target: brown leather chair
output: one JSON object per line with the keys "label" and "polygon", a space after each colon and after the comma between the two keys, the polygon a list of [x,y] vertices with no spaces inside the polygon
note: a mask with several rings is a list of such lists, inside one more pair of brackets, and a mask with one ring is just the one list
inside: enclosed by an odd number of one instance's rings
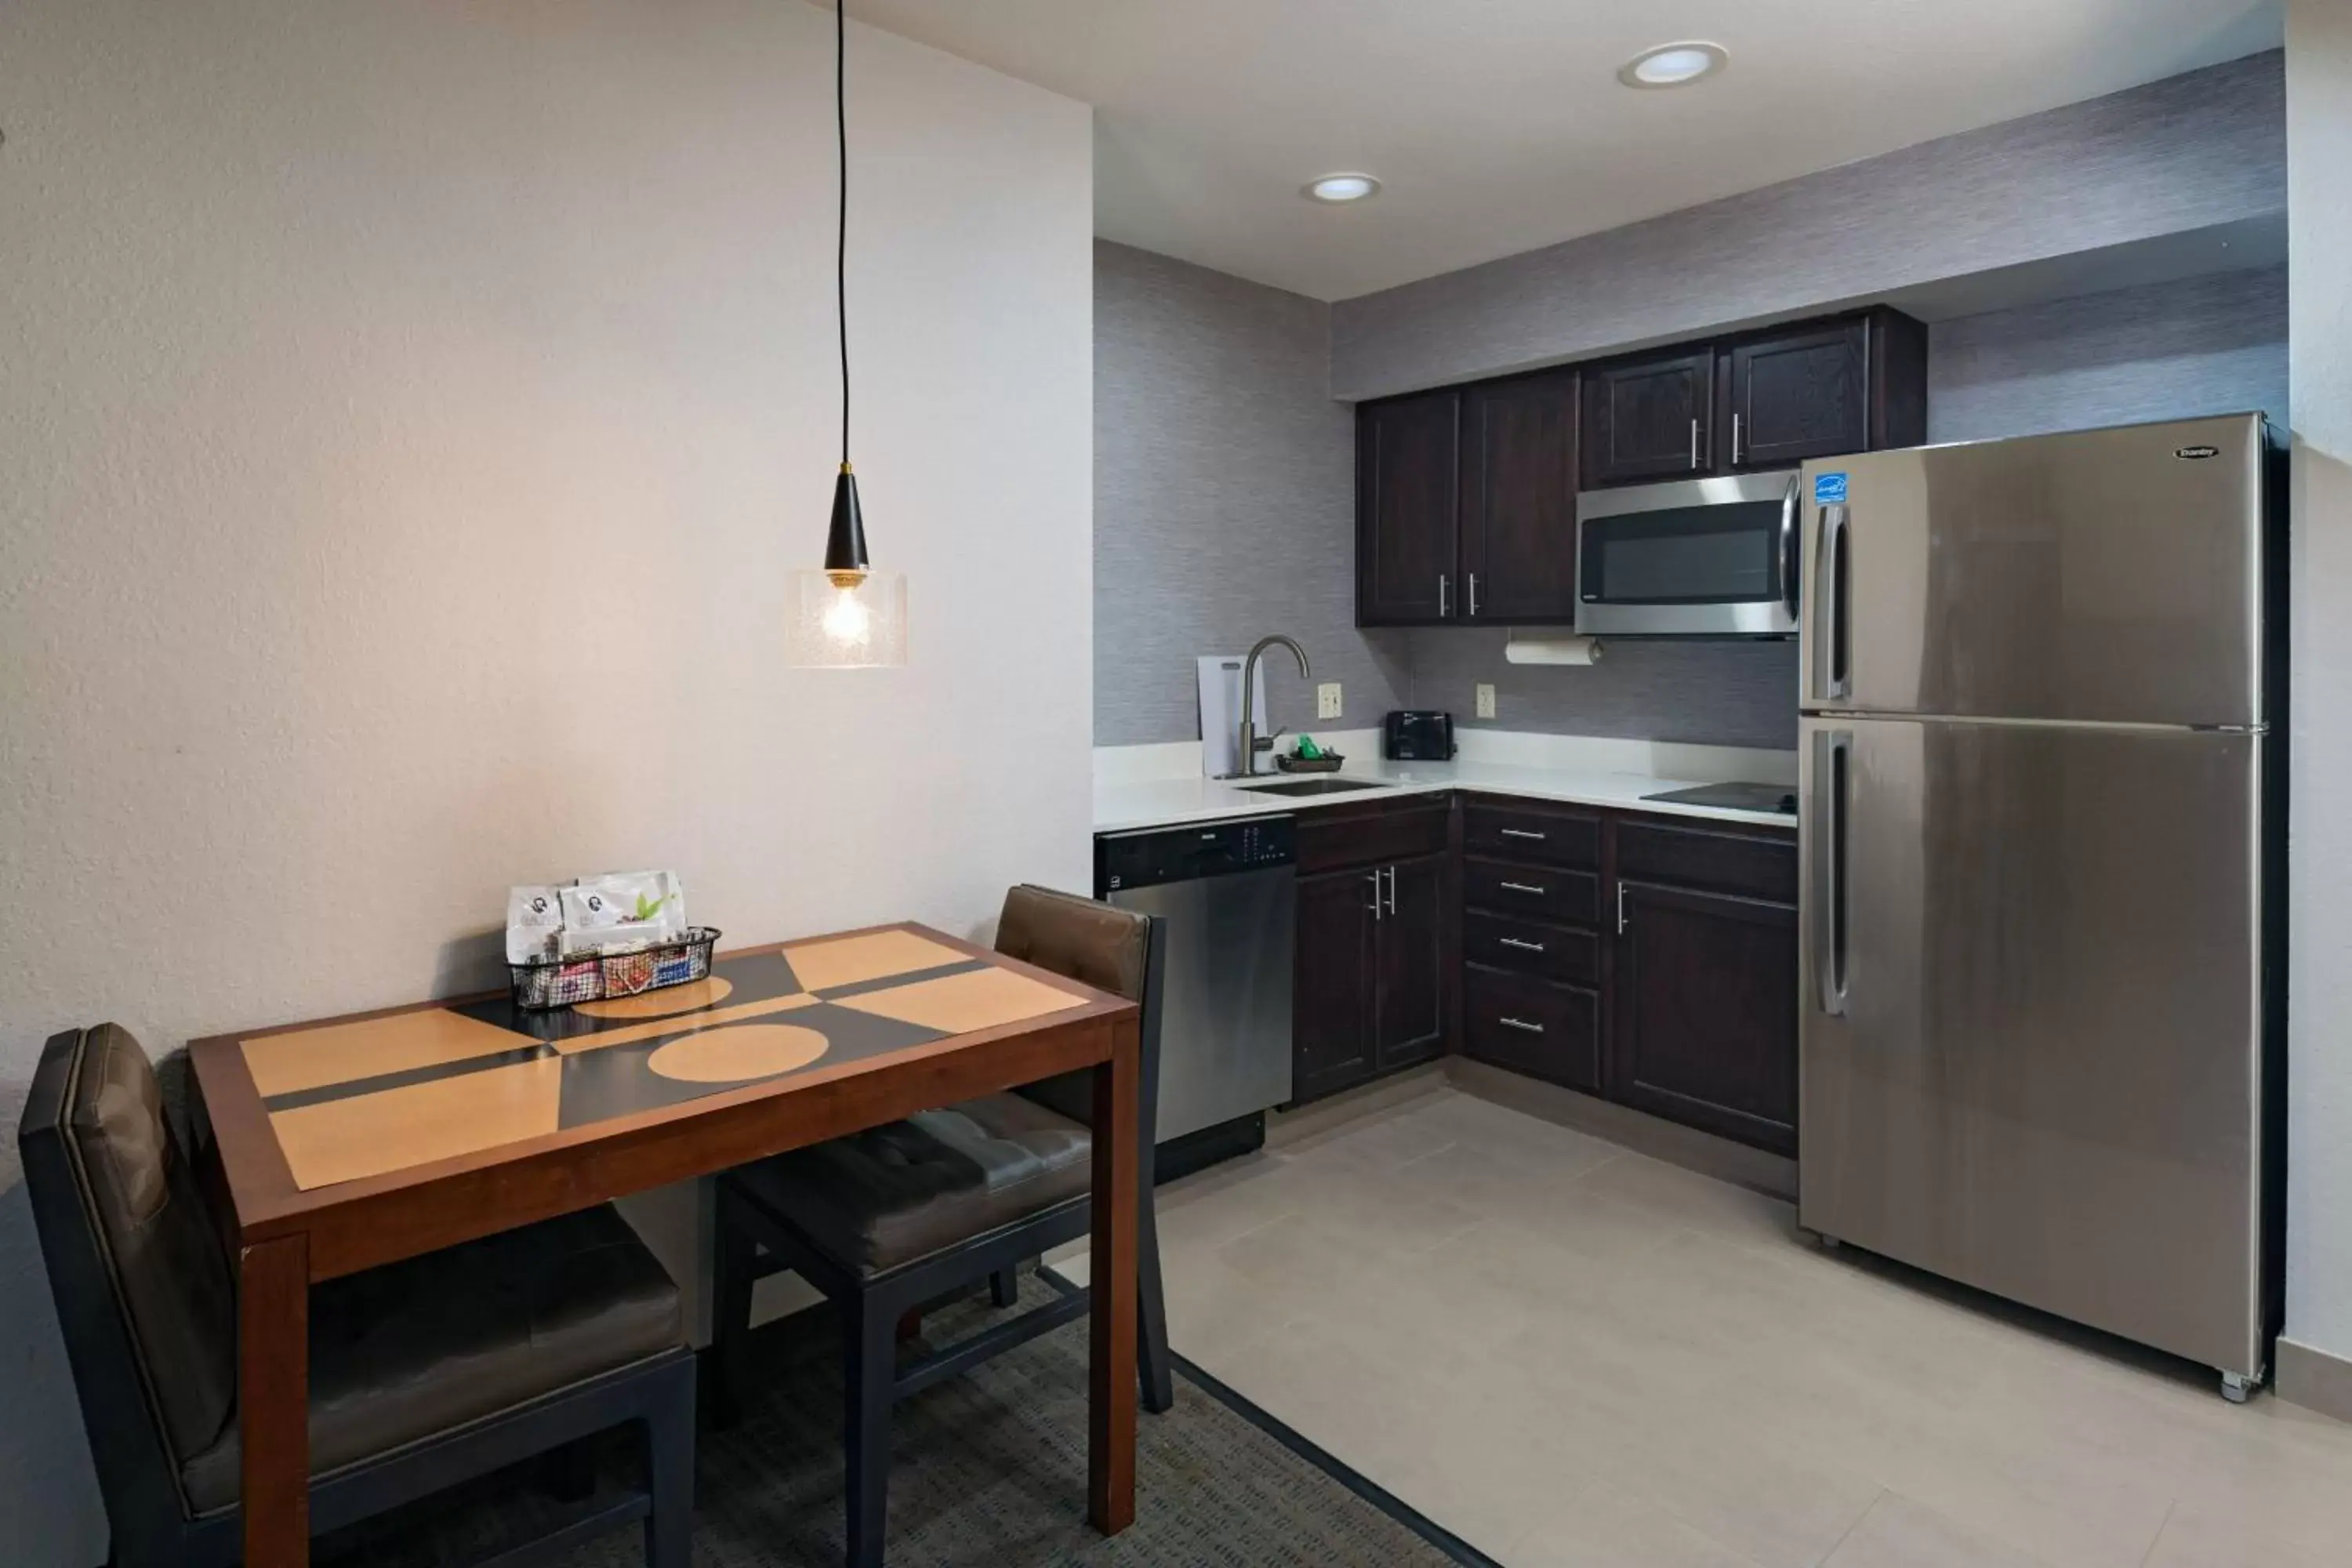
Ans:
{"label": "brown leather chair", "polygon": [[[642,1519],[650,1568],[688,1568],[695,1384],[674,1283],[608,1205],[315,1287],[310,1305],[310,1525],[321,1532],[619,1425],[642,1426],[648,1453],[646,1488],[574,1505],[541,1543],[570,1541]],[[223,1235],[163,1110],[156,1077],[142,1047],[119,1026],[60,1033],[47,1042],[20,1123],[17,1146],[112,1532],[112,1564],[228,1564],[240,1554],[236,1283]]]}
{"label": "brown leather chair", "polygon": [[[1087,1292],[1069,1294],[899,1367],[896,1330],[904,1314],[990,1282],[998,1307],[1015,1305],[1014,1271],[1022,1261],[1089,1234],[1092,1144],[1090,1074],[1080,1072],[945,1108],[729,1172],[718,1184],[713,1409],[731,1420],[755,1279],[789,1268],[827,1296],[842,1313],[846,1361],[847,1561],[856,1568],[876,1568],[883,1560],[891,1404],[1086,1313]],[[1158,919],[1048,889],[1021,885],[1008,894],[998,927],[999,952],[1141,1004],[1139,1068],[1139,1359],[1144,1407],[1163,1413],[1173,1400],[1154,1214],[1152,1163],[1166,929]]]}

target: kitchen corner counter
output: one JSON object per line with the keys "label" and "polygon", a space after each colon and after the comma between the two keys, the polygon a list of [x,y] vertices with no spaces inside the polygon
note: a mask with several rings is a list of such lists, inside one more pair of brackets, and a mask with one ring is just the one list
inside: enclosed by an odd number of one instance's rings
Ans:
{"label": "kitchen corner counter", "polygon": [[1259,793],[1199,775],[1139,779],[1097,777],[1094,794],[1094,829],[1098,834],[1260,816],[1294,814],[1410,795],[1461,790],[1591,806],[1794,829],[1796,817],[1782,814],[1654,801],[1646,795],[1719,780],[1662,777],[1635,772],[1549,766],[1458,758],[1451,762],[1370,762],[1349,764],[1339,775],[1384,786],[1318,796],[1292,797]]}

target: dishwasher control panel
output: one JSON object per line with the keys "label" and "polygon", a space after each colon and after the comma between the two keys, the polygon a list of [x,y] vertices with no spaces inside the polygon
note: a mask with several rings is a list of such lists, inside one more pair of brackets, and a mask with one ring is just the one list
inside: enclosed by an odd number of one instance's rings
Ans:
{"label": "dishwasher control panel", "polygon": [[1100,898],[1122,890],[1182,880],[1191,880],[1292,865],[1296,858],[1294,818],[1285,816],[1249,818],[1239,822],[1209,823],[1098,837],[1096,842],[1096,895]]}

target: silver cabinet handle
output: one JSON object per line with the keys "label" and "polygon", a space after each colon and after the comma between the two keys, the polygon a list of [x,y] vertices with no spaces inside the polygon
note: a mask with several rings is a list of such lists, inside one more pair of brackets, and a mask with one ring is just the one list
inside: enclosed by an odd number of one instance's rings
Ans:
{"label": "silver cabinet handle", "polygon": [[1504,937],[1497,939],[1500,945],[1539,954],[1546,951],[1545,944],[1538,942],[1534,942],[1512,937]]}
{"label": "silver cabinet handle", "polygon": [[1387,912],[1392,915],[1397,912],[1396,868],[1392,865],[1385,868],[1388,888]]}
{"label": "silver cabinet handle", "polygon": [[1479,613],[1478,586],[1478,578],[1476,573],[1472,573],[1467,575],[1467,616],[1475,618]]}
{"label": "silver cabinet handle", "polygon": [[1440,618],[1444,618],[1449,613],[1448,604],[1449,596],[1449,579],[1447,574],[1440,574],[1438,584],[1439,603],[1438,614]]}
{"label": "silver cabinet handle", "polygon": [[1515,1016],[1505,1016],[1496,1020],[1502,1026],[1524,1032],[1542,1035],[1545,1031],[1543,1025],[1520,1019]]}
{"label": "silver cabinet handle", "polygon": [[1547,835],[1543,832],[1506,826],[1499,830],[1501,836],[1538,841],[1546,840]]}
{"label": "silver cabinet handle", "polygon": [[1730,461],[1735,467],[1742,461],[1742,416],[1735,412],[1732,416],[1730,452]]}
{"label": "silver cabinet handle", "polygon": [[1700,420],[1695,416],[1690,420],[1689,468],[1696,471],[1701,466],[1700,454]]}
{"label": "silver cabinet handle", "polygon": [[1376,869],[1367,876],[1372,887],[1372,900],[1369,908],[1378,921],[1382,912],[1381,890],[1381,873]]}
{"label": "silver cabinet handle", "polygon": [[1615,931],[1622,936],[1627,930],[1627,914],[1625,902],[1626,884],[1622,880],[1617,884],[1615,901]]}
{"label": "silver cabinet handle", "polygon": [[1502,889],[1540,897],[1545,895],[1547,890],[1544,887],[1511,881],[1504,881],[1499,884]]}

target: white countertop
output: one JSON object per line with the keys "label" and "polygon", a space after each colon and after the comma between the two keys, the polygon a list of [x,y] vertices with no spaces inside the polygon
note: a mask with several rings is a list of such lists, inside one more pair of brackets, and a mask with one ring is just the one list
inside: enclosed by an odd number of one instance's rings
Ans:
{"label": "white countertop", "polygon": [[1297,797],[1261,793],[1198,775],[1126,779],[1097,773],[1094,795],[1094,826],[1097,834],[1262,815],[1289,814],[1393,795],[1464,789],[1536,799],[1794,829],[1796,817],[1782,814],[1656,802],[1643,796],[1718,780],[1670,778],[1633,772],[1525,764],[1459,757],[1444,763],[1351,759],[1338,775],[1379,783],[1386,787]]}

